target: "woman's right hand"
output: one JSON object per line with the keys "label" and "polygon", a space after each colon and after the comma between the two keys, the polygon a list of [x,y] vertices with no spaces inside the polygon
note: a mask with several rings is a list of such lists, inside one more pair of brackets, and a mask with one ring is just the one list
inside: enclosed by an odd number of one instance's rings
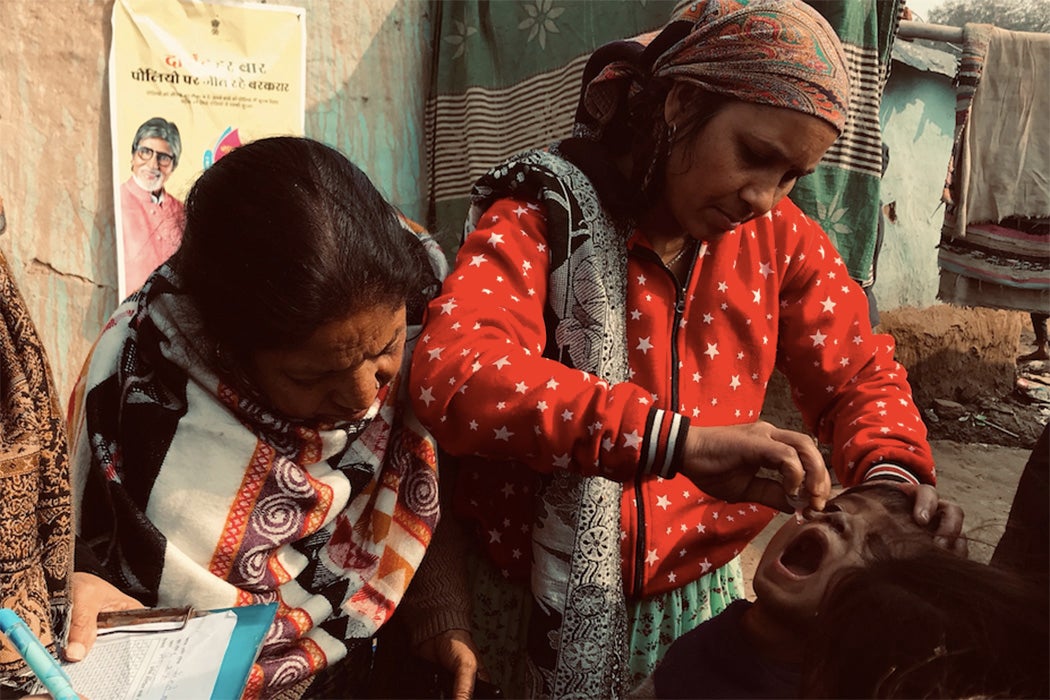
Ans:
{"label": "woman's right hand", "polygon": [[[831,492],[831,479],[823,460],[812,438],[802,433],[778,428],[767,422],[760,421],[752,424],[718,427],[690,426],[679,472],[688,477],[707,494],[731,502],[749,501],[766,505],[785,512],[794,511],[787,494],[806,498],[808,506],[822,510]],[[760,468],[780,473],[780,480],[758,475]]]}
{"label": "woman's right hand", "polygon": [[126,595],[110,583],[94,575],[83,572],[74,572],[71,583],[72,599],[72,607],[68,641],[63,651],[64,658],[68,661],[80,661],[85,657],[95,642],[97,635],[97,618],[99,613],[121,610],[139,609],[144,607],[138,600]]}

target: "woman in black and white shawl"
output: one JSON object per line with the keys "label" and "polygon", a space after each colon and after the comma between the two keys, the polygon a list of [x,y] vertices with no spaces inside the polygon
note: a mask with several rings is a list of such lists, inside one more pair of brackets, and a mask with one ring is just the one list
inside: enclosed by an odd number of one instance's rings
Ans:
{"label": "woman in black and white shawl", "polygon": [[[374,634],[396,609],[422,560],[439,517],[435,444],[404,401],[402,359],[409,357],[427,294],[433,292],[445,261],[436,245],[400,219],[359,169],[336,151],[308,139],[280,137],[260,140],[231,152],[202,174],[187,198],[186,226],[180,250],[113,314],[91,352],[73,400],[72,420],[79,542],[73,600],[89,619],[76,620],[69,639],[91,645],[95,610],[119,597],[109,584],[147,605],[187,605],[212,608],[276,601],[279,610],[245,689],[245,697],[321,693],[316,673],[340,661],[343,695],[365,681]],[[453,669],[473,677],[473,659],[459,658]]]}

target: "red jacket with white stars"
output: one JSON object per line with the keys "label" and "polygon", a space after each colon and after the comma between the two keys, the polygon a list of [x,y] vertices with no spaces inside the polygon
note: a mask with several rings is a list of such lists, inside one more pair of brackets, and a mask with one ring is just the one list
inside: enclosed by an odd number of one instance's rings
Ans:
{"label": "red jacket with white stars", "polygon": [[412,378],[416,413],[449,454],[480,456],[466,461],[456,483],[456,511],[474,522],[490,556],[509,578],[528,577],[534,496],[540,473],[569,469],[622,481],[622,546],[625,592],[644,597],[677,588],[730,561],[771,520],[774,510],[750,503],[731,504],[708,496],[682,475],[666,478],[647,474],[642,449],[655,439],[649,419],[655,408],[679,413],[693,425],[718,426],[756,422],[774,366],[786,373],[805,421],[821,441],[833,445],[832,467],[846,487],[880,475],[933,484],[934,468],[924,426],[912,399],[904,370],[893,358],[893,338],[872,333],[864,291],[851,280],[827,235],[786,197],[770,213],[698,248],[683,289],[638,231],[628,245],[627,325],[630,380],[615,386],[542,356],[548,263],[543,212],[536,204],[508,199],[495,201],[465,241],[440,296],[430,303],[428,320],[413,357]]}

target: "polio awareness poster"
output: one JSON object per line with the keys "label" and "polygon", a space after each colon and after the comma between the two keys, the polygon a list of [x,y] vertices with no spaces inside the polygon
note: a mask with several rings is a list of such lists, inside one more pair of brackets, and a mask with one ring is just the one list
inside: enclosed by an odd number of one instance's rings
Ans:
{"label": "polio awareness poster", "polygon": [[259,4],[204,2],[197,0],[115,0],[112,19],[113,35],[109,66],[110,113],[112,132],[119,298],[123,299],[139,288],[149,274],[178,248],[186,196],[196,177],[236,146],[270,135],[303,135],[305,106],[305,11],[301,8]]}

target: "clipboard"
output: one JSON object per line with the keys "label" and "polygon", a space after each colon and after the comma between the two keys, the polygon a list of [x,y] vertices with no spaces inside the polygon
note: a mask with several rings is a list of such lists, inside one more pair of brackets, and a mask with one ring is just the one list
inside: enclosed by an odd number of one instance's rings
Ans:
{"label": "clipboard", "polygon": [[[159,690],[165,683],[183,682],[198,683],[193,692],[193,697],[209,697],[213,700],[236,700],[240,698],[265,637],[273,622],[277,609],[277,602],[202,611],[186,608],[157,608],[103,613],[99,615],[99,637],[95,647],[82,662],[62,665],[73,679],[74,689],[91,697],[113,697],[126,692],[128,697],[142,698],[165,697],[174,692],[171,686]],[[184,675],[189,680],[169,681],[163,673],[156,671],[155,664],[171,660],[151,661],[159,652],[155,645],[168,643],[175,654],[200,655],[192,643],[197,630],[207,630],[214,655],[206,658],[209,662],[218,656],[218,648],[225,648],[218,669],[211,663],[202,663],[198,673],[192,663],[182,664],[174,675]],[[138,667],[125,659],[137,657],[131,646],[151,648]],[[107,672],[115,657],[126,664],[113,672],[113,678],[99,679],[99,674]],[[97,683],[113,683],[100,696]],[[117,672],[134,681],[116,681]],[[77,687],[78,675],[88,687]]]}
{"label": "clipboard", "polygon": [[240,698],[248,680],[251,668],[258,656],[262,643],[274,620],[277,609],[277,603],[271,603],[214,610],[209,612],[219,612],[232,611],[237,615],[238,620],[222,663],[212,694],[212,700],[236,700]]}

